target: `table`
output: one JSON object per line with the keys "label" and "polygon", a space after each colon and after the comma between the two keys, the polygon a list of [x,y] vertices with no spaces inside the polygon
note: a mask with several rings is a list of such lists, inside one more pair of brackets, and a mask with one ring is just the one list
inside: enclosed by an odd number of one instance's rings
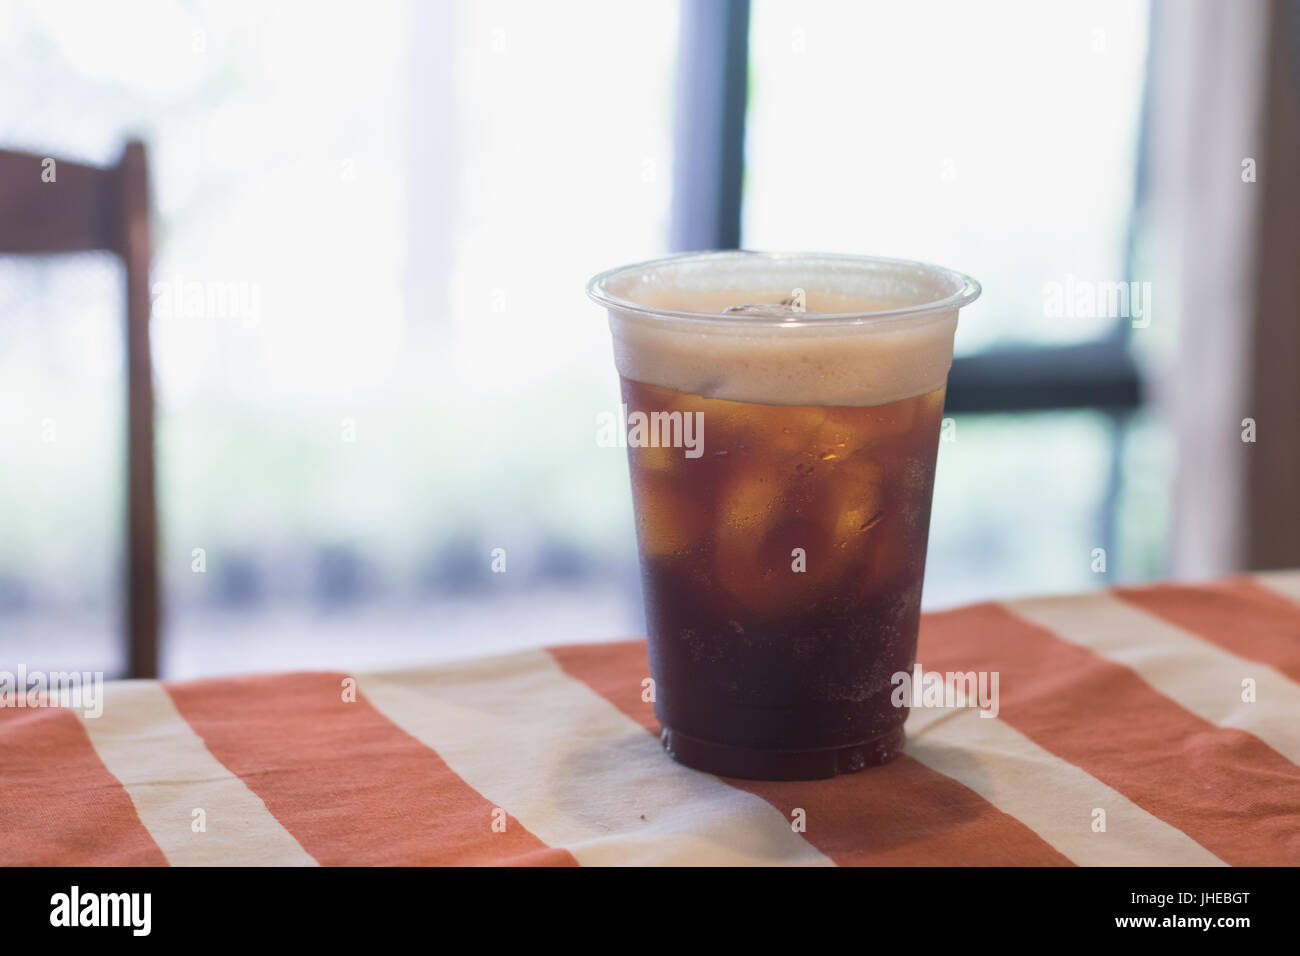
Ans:
{"label": "table", "polygon": [[917,709],[909,717],[906,755],[881,768],[813,783],[728,780],[686,769],[665,757],[641,682],[649,674],[643,641],[557,647],[427,667],[358,674],[304,672],[172,682],[108,681],[98,718],[64,707],[0,708],[0,864],[114,865],[629,864],[1295,865],[1300,856],[1300,572],[1278,572],[1204,583],[1113,589],[1075,596],[989,603],[924,615],[918,657],[926,672],[998,671],[998,716],[984,718],[977,709]]}

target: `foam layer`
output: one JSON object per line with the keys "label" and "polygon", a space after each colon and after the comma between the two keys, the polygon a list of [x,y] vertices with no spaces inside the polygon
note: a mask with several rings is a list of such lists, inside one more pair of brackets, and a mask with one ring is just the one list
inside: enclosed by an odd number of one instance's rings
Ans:
{"label": "foam layer", "polygon": [[[958,273],[912,263],[834,256],[781,256],[752,253],[713,253],[664,260],[606,274],[593,282],[592,295],[608,306],[617,368],[628,379],[710,397],[773,404],[870,406],[924,394],[944,386],[950,365],[958,308],[978,295],[978,285]],[[728,306],[780,303],[797,287],[805,289],[808,313],[783,317],[721,314]]]}

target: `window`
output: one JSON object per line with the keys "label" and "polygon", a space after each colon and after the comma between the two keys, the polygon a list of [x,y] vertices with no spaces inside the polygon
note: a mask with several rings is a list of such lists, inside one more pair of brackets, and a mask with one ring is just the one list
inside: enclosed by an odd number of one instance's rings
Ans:
{"label": "window", "polygon": [[[826,249],[927,260],[963,270],[982,280],[983,298],[962,314],[947,405],[956,425],[940,449],[925,603],[931,607],[1032,591],[1072,590],[1160,573],[1165,516],[1158,489],[1171,468],[1167,439],[1140,407],[1139,368],[1130,354],[1128,328],[1142,317],[1121,314],[1103,298],[1128,280],[1138,175],[1147,42],[1147,9],[1141,4],[794,3],[789,0],[757,0],[729,7],[749,11],[748,40],[733,56],[748,57],[747,108],[729,100],[730,109],[744,109],[740,244],[755,249]],[[1065,298],[1084,285],[1101,292],[1104,302],[1093,309],[1057,308],[1051,290]],[[694,16],[717,18],[710,5],[693,5]]]}
{"label": "window", "polygon": [[[159,0],[126,31],[103,3],[11,3],[0,20],[0,138],[7,147],[107,164],[132,133],[148,142],[158,228],[153,274],[166,675],[399,661],[638,634],[642,627],[625,456],[594,443],[596,415],[618,408],[618,389],[603,318],[582,293],[590,273],[682,247],[816,248],[920,258],[962,269],[984,281],[984,298],[963,317],[949,397],[958,440],[942,445],[932,531],[928,604],[1092,585],[1092,550],[1106,548],[1109,580],[1155,575],[1162,568],[1169,439],[1141,406],[1138,331],[1114,317],[1050,318],[1046,283],[1129,279],[1148,25],[1143,4],[798,3],[786,0],[564,4],[385,0],[363,5]],[[94,259],[0,264],[0,446],[16,450],[0,470],[0,655],[41,667],[118,665],[122,357],[118,284],[110,263]],[[490,573],[492,549],[506,549],[508,573]],[[57,445],[40,443],[43,420],[56,421]]]}

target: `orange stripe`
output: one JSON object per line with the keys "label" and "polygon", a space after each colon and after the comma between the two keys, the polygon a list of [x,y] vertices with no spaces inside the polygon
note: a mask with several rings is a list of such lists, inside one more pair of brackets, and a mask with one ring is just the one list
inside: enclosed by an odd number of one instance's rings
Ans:
{"label": "orange stripe", "polygon": [[[1225,861],[1237,865],[1296,865],[1300,857],[1300,769],[1251,734],[1204,721],[1148,685],[1130,669],[1097,656],[1013,615],[1006,608],[987,604],[923,616],[919,657],[926,671],[1000,671],[1000,717],[1054,754],[1079,766],[1149,812],[1186,833]],[[1091,808],[1061,808],[1086,817]]]}
{"label": "orange stripe", "polygon": [[[807,840],[839,865],[925,865],[948,864],[989,865],[1067,865],[1071,862],[1019,821],[997,809],[974,791],[904,755],[883,767],[821,781],[759,781],[724,778],[728,784],[765,799],[789,818],[797,807],[807,813]],[[650,675],[644,640],[549,648],[561,667],[652,733],[659,733],[651,703],[641,702],[642,680]]]}
{"label": "orange stripe", "polygon": [[354,702],[342,701],[343,674],[297,673],[165,684],[178,709],[215,756],[261,798],[280,823],[323,865],[419,865],[521,863],[532,865],[577,865],[568,851],[550,848],[508,815],[504,832],[492,832],[493,804],[469,786],[434,752],[384,717],[360,694]]}
{"label": "orange stripe", "polygon": [[1168,584],[1138,589],[1120,588],[1115,592],[1126,601],[1238,656],[1268,665],[1300,684],[1300,606],[1275,593],[1248,580],[1239,579],[1193,586]]}
{"label": "orange stripe", "polygon": [[126,790],[101,761],[77,716],[63,708],[18,709],[0,707],[0,864],[26,866],[124,866],[167,865],[166,858],[141,821]]}

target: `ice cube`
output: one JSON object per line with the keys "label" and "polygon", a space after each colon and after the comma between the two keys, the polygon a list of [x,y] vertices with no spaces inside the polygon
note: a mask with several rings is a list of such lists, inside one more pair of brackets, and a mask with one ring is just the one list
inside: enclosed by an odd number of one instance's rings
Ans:
{"label": "ice cube", "polygon": [[636,521],[640,548],[649,557],[663,557],[686,552],[698,545],[706,535],[709,527],[708,514],[701,500],[682,482],[652,471],[634,471],[633,476]]}

